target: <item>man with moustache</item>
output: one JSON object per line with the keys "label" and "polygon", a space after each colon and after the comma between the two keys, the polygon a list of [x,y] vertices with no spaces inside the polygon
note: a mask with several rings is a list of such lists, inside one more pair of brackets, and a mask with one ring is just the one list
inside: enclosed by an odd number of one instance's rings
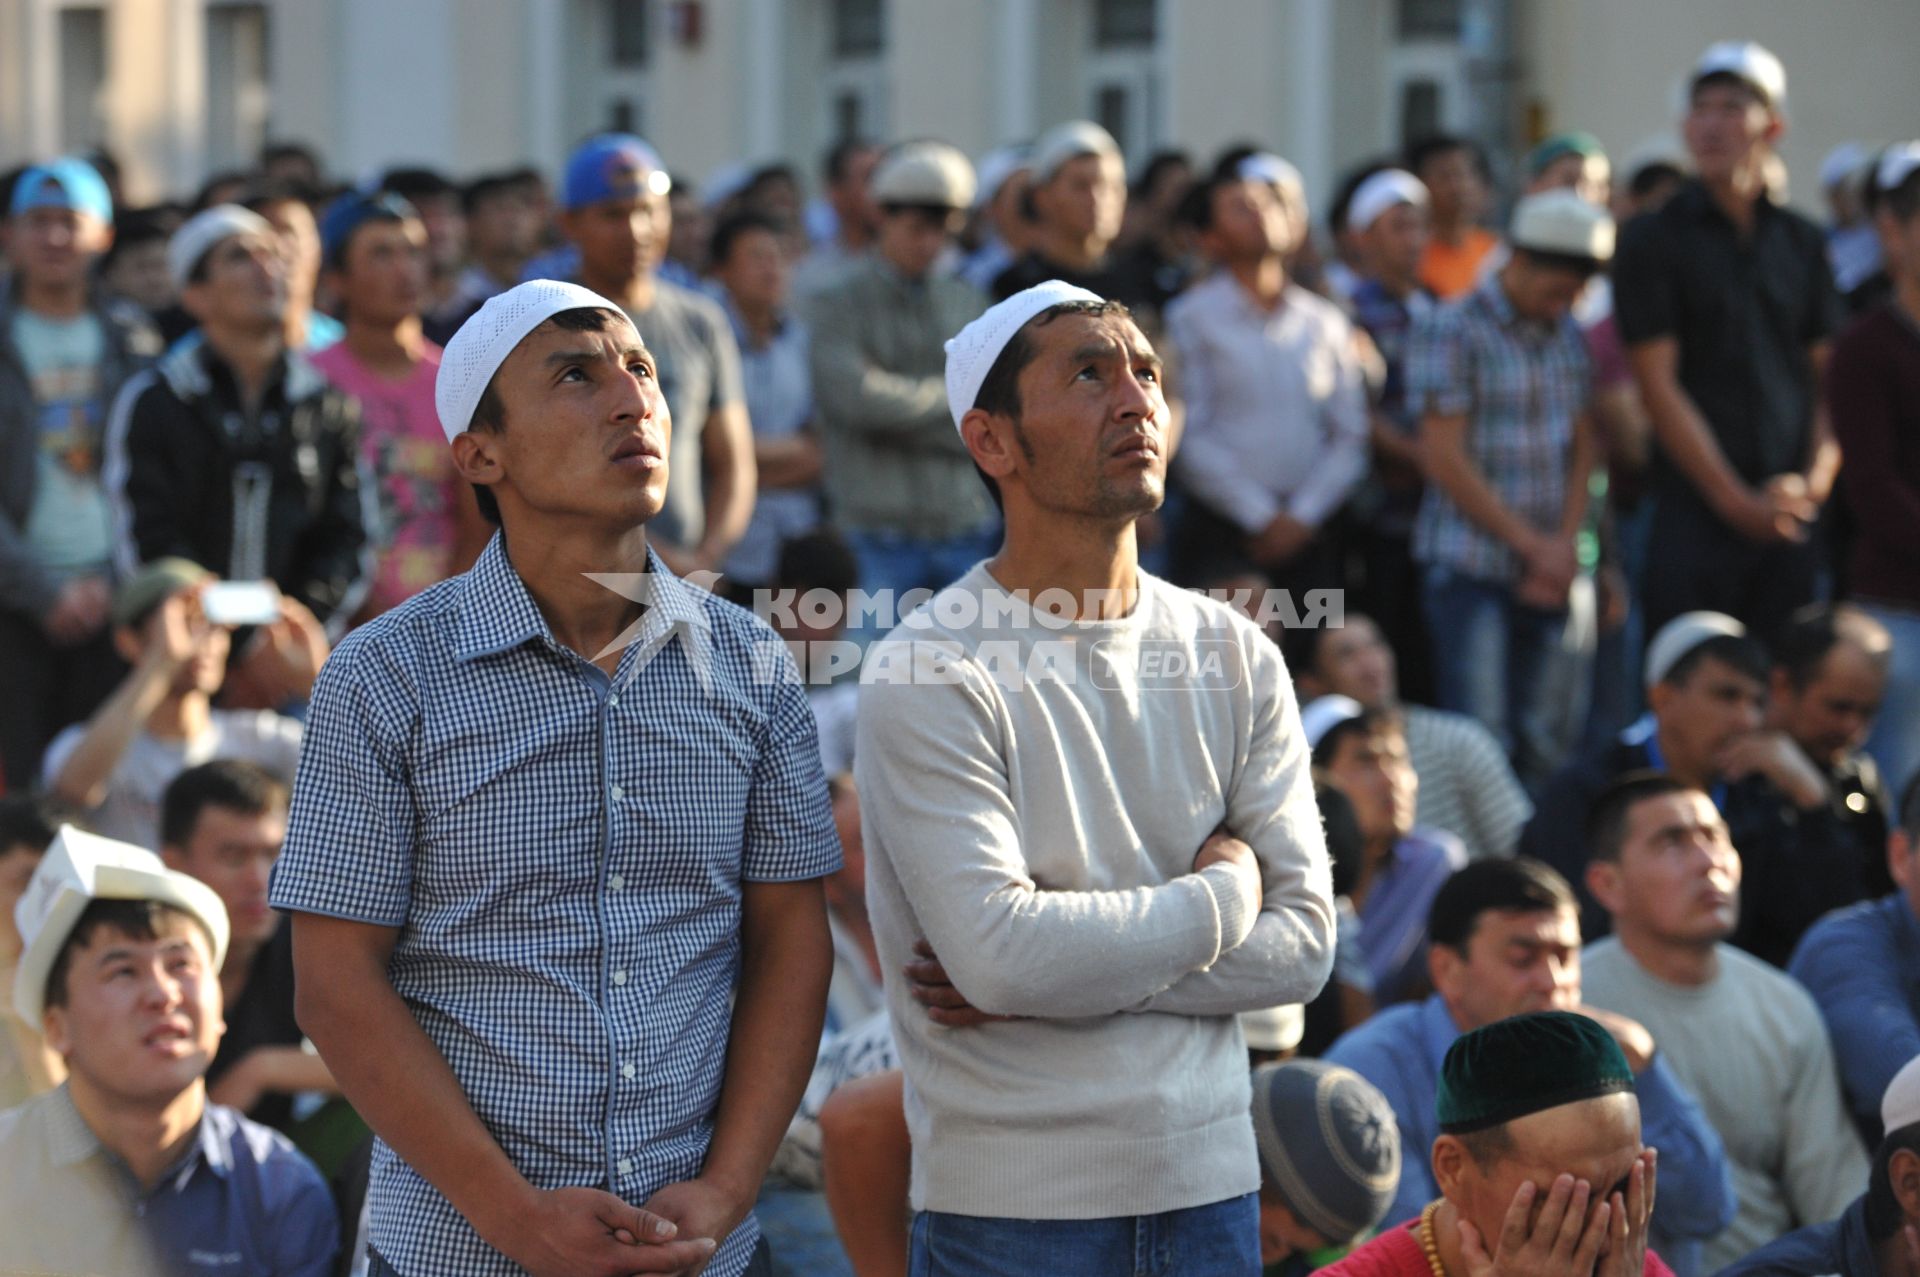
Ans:
{"label": "man with moustache", "polygon": [[1243,616],[1140,571],[1134,527],[1164,496],[1168,420],[1159,359],[1123,307],[1058,280],[1016,294],[967,325],[948,345],[947,394],[954,425],[1006,515],[1004,544],[870,651],[863,675],[856,761],[875,935],[889,979],[886,990],[906,1075],[915,1271],[946,1276],[1046,1272],[1068,1276],[1138,1272],[1143,1250],[1159,1274],[1253,1277],[1260,1272],[1259,1170],[1239,1012],[1310,1001],[1330,971],[1335,931],[1330,876],[1294,694],[1277,649]]}
{"label": "man with moustache", "polygon": [[352,1105],[378,1135],[369,1190],[374,1274],[613,1275],[704,1270],[712,1277],[771,1271],[751,1210],[771,1157],[796,1108],[818,1045],[833,954],[820,879],[840,865],[806,690],[771,629],[670,574],[647,539],[667,495],[672,424],[656,360],[614,302],[573,284],[534,280],[489,300],[448,344],[435,392],[439,416],[462,478],[486,489],[502,528],[471,569],[351,632],[317,683],[272,905],[293,912],[297,1016]]}

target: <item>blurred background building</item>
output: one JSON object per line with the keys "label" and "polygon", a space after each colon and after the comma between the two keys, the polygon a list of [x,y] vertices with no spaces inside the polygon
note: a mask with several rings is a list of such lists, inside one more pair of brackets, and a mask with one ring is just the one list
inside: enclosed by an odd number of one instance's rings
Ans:
{"label": "blurred background building", "polygon": [[1076,115],[1105,123],[1136,164],[1162,145],[1208,152],[1237,138],[1258,139],[1294,160],[1320,197],[1342,167],[1437,129],[1471,133],[1503,156],[1551,129],[1586,127],[1621,156],[1673,122],[1680,74],[1713,38],[1756,38],[1779,52],[1789,71],[1793,126],[1783,152],[1806,197],[1819,156],[1842,137],[1909,137],[1920,114],[1920,81],[1909,65],[1920,38],[1917,0],[1036,0],[0,0],[0,167],[59,152],[105,147],[121,160],[130,199],[190,191],[210,172],[251,161],[265,140],[307,141],[347,178],[395,163],[425,163],[457,174],[527,162],[551,169],[581,135],[612,125],[647,134],[677,171],[697,181],[729,161],[786,158],[811,168],[823,149],[844,136],[940,135],[975,153]]}

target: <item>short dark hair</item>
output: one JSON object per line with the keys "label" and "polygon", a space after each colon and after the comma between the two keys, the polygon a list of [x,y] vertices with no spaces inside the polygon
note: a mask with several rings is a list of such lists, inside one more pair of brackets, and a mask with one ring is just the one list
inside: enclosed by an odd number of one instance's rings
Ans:
{"label": "short dark hair", "polygon": [[1347,895],[1357,883],[1365,856],[1364,838],[1351,802],[1344,793],[1331,785],[1316,785],[1315,797],[1323,825],[1331,869],[1333,891],[1337,895]]}
{"label": "short dark hair", "polygon": [[[568,332],[602,332],[619,319],[613,311],[597,307],[581,307],[557,312],[535,328],[549,324]],[[497,388],[497,368],[476,404],[468,429],[499,433],[506,429],[506,412]],[[488,522],[497,527],[501,524],[500,510],[496,499],[487,485],[472,484],[479,509]]]}
{"label": "short dark hair", "polygon": [[427,200],[460,195],[460,189],[439,171],[426,167],[396,167],[386,171],[379,184],[380,189],[395,193],[417,205]]}
{"label": "short dark hair", "polygon": [[265,210],[278,204],[295,203],[307,205],[311,211],[315,193],[302,185],[287,179],[269,178],[259,178],[250,182],[241,199],[242,206],[256,213],[264,214]]}
{"label": "short dark hair", "polygon": [[[1019,377],[1038,355],[1032,334],[1064,315],[1131,318],[1131,312],[1125,304],[1114,300],[1090,301],[1073,300],[1059,303],[1040,312],[1016,331],[999,353],[982,382],[972,406],[990,414],[1007,416],[1019,425],[1022,409],[1019,390]],[[976,465],[976,471],[987,488],[997,508],[1004,509],[1002,495],[996,482]]]}
{"label": "short dark hair", "polygon": [[287,140],[265,142],[260,153],[260,165],[264,168],[282,160],[295,160],[305,163],[317,174],[321,173],[323,166],[315,149],[302,142]]}
{"label": "short dark hair", "polygon": [[750,233],[763,232],[778,238],[784,233],[785,228],[779,220],[767,214],[751,210],[746,210],[731,214],[720,221],[711,235],[708,258],[710,266],[719,267],[726,262],[735,244]]}
{"label": "short dark hair", "polygon": [[253,817],[285,808],[289,794],[285,781],[257,764],[238,759],[218,759],[182,771],[167,787],[162,796],[160,831],[162,844],[181,848],[190,840],[203,812],[211,806]]}
{"label": "short dark hair", "polygon": [[169,205],[157,205],[127,210],[116,215],[113,241],[101,258],[101,269],[107,269],[125,251],[151,244],[168,242],[182,221],[177,209]]}
{"label": "short dark hair", "polygon": [[64,940],[49,969],[43,1005],[49,1008],[66,1006],[68,991],[68,976],[74,953],[87,945],[99,930],[110,930],[136,940],[155,941],[175,919],[185,919],[206,938],[211,952],[213,940],[204,923],[192,913],[171,904],[156,900],[95,899],[87,905]]}
{"label": "short dark hair", "polygon": [[253,176],[247,172],[236,170],[223,170],[209,175],[197,190],[191,204],[192,210],[197,213],[213,206],[214,195],[220,188],[231,185],[250,186]]}
{"label": "short dark hair", "polygon": [[1509,859],[1495,858],[1472,862],[1453,873],[1435,894],[1428,913],[1429,942],[1463,954],[1482,914],[1489,912],[1537,913],[1578,912],[1577,898],[1564,877],[1543,862],[1520,856]]}
{"label": "short dark hair", "polygon": [[1635,201],[1645,198],[1660,186],[1673,182],[1686,180],[1686,172],[1677,165],[1665,160],[1655,160],[1641,166],[1633,172],[1628,182],[1628,192]]}
{"label": "short dark hair", "polygon": [[1490,178],[1490,166],[1484,149],[1472,139],[1454,134],[1436,133],[1425,136],[1409,145],[1406,152],[1406,168],[1416,176],[1422,176],[1422,170],[1437,158],[1456,151],[1466,151],[1483,180]]}
{"label": "short dark hair", "polygon": [[1626,773],[1614,779],[1590,804],[1585,818],[1584,831],[1589,856],[1592,861],[1618,862],[1623,850],[1627,828],[1633,809],[1644,802],[1671,795],[1695,792],[1695,788],[1662,771],[1639,770]]}
{"label": "short dark hair", "polygon": [[0,797],[0,854],[19,847],[26,847],[42,854],[57,835],[61,824],[75,822],[76,814],[49,796],[35,793],[22,793]]}
{"label": "short dark hair", "polygon": [[1893,1237],[1903,1224],[1902,1210],[1891,1185],[1891,1162],[1897,1153],[1904,1151],[1920,1155],[1920,1122],[1886,1132],[1874,1154],[1865,1204],[1865,1224],[1869,1239],[1878,1242]]}
{"label": "short dark hair", "polygon": [[1884,627],[1860,608],[1846,604],[1812,604],[1795,612],[1775,636],[1772,652],[1774,667],[1784,671],[1795,690],[1803,690],[1812,682],[1829,653],[1842,643],[1849,642],[1883,658],[1891,651],[1891,639]]}
{"label": "short dark hair", "polygon": [[1192,161],[1187,152],[1177,149],[1161,149],[1151,155],[1133,183],[1131,193],[1136,198],[1144,197],[1161,179],[1163,174],[1170,170],[1181,168],[1192,169]]}
{"label": "short dark hair", "polygon": [[846,177],[848,168],[853,158],[862,152],[874,149],[876,145],[869,140],[861,138],[847,138],[833,145],[824,155],[822,165],[822,175],[825,182],[831,185],[838,184]]}
{"label": "short dark hair", "polygon": [[839,532],[830,527],[823,527],[812,532],[789,538],[782,542],[778,557],[775,579],[776,589],[802,591],[822,589],[844,596],[857,587],[859,578],[858,560],[851,546]]}
{"label": "short dark hair", "polygon": [[1604,264],[1597,259],[1577,254],[1572,254],[1536,249],[1513,245],[1510,252],[1515,260],[1523,260],[1536,269],[1546,271],[1555,271],[1573,275],[1583,279],[1590,279],[1604,269]]}
{"label": "short dark hair", "polygon": [[1350,738],[1365,740],[1386,732],[1397,732],[1403,735],[1405,730],[1404,720],[1398,710],[1389,708],[1365,708],[1358,716],[1334,724],[1326,730],[1311,752],[1311,760],[1314,766],[1323,768],[1331,765],[1340,750],[1341,743]]}
{"label": "short dark hair", "polygon": [[467,184],[461,191],[462,214],[470,217],[483,205],[493,200],[504,197],[517,197],[525,184],[522,175],[511,173],[491,173],[478,176]]}
{"label": "short dark hair", "polygon": [[[1333,627],[1316,625],[1283,626],[1281,633],[1280,644],[1283,661],[1290,673],[1297,677],[1302,674],[1319,678],[1322,644],[1330,636]],[[1359,614],[1349,611],[1344,619],[1350,624]]]}
{"label": "short dark hair", "polygon": [[1764,685],[1768,671],[1768,659],[1765,649],[1753,638],[1742,635],[1714,635],[1691,648],[1672,665],[1660,682],[1678,687],[1686,684],[1701,665],[1710,660],[1719,662]]}
{"label": "short dark hair", "polygon": [[1192,228],[1196,233],[1204,233],[1212,229],[1215,216],[1214,204],[1217,193],[1226,187],[1237,184],[1241,179],[1231,171],[1211,173],[1191,184],[1175,212],[1176,224]]}

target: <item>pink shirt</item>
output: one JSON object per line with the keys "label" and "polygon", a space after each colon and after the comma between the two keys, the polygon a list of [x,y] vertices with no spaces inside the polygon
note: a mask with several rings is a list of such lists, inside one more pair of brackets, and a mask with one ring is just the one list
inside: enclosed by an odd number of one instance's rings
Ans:
{"label": "pink shirt", "polygon": [[390,380],[371,372],[342,342],[309,358],[342,391],[358,400],[363,414],[362,452],[374,477],[381,519],[376,576],[364,611],[368,614],[383,612],[449,575],[456,534],[455,512],[461,489],[434,403],[434,388],[442,348],[427,342],[420,362],[406,379]]}

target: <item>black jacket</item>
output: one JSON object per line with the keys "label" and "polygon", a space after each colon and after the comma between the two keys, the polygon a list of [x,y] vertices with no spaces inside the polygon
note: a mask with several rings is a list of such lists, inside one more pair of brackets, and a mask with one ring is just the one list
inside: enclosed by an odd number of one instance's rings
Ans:
{"label": "black jacket", "polygon": [[127,384],[116,404],[108,432],[105,477],[120,520],[122,551],[135,563],[175,554],[193,559],[227,579],[270,578],[324,621],[351,616],[371,579],[371,485],[362,480],[359,407],[298,354],[283,354],[257,413],[246,412],[230,370],[195,334],[176,344],[155,367]]}
{"label": "black jacket", "polygon": [[[1722,786],[1716,794],[1742,864],[1740,921],[1731,941],[1752,954],[1783,968],[1800,936],[1826,911],[1892,890],[1885,863],[1886,810],[1871,762],[1863,757],[1850,760],[1829,779],[1836,798],[1826,807],[1802,811],[1763,777],[1753,776]],[[1650,767],[1644,742],[1625,738],[1565,765],[1549,782],[1519,842],[1518,853],[1545,861],[1569,880],[1580,899],[1582,936],[1587,943],[1611,933],[1610,917],[1586,888],[1585,873],[1591,853],[1584,826],[1593,801],[1620,775]]]}

